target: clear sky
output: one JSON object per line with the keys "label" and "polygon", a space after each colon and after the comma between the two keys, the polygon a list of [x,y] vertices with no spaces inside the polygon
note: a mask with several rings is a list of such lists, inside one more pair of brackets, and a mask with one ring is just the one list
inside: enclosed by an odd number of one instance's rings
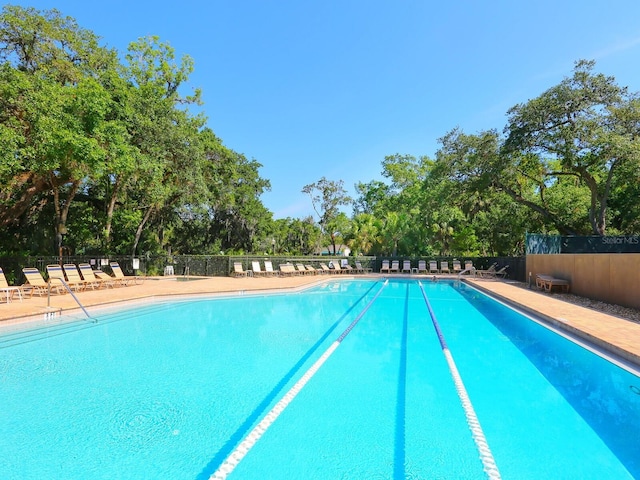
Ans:
{"label": "clear sky", "polygon": [[124,52],[130,41],[152,34],[171,44],[178,55],[189,54],[196,64],[188,86],[202,88],[208,124],[228,147],[262,164],[259,175],[271,181],[272,189],[261,198],[276,218],[303,217],[313,213],[309,198],[300,192],[303,186],[321,179],[342,180],[352,196],[355,183],[381,179],[381,160],[396,153],[433,157],[438,148],[438,139],[457,126],[469,134],[490,128],[503,129],[508,108],[533,98],[571,74],[578,59],[596,60],[596,71],[615,77],[619,84],[640,92],[640,0],[535,0],[459,0],[455,2],[356,0],[170,0],[109,0],[36,0],[7,2],[41,10],[55,8],[103,38],[101,43]]}

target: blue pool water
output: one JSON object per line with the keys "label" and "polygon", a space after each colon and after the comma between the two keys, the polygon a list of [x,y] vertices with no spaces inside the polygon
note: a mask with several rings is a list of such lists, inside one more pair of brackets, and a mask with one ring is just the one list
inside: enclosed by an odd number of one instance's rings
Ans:
{"label": "blue pool water", "polygon": [[423,295],[423,289],[464,385],[502,479],[563,478],[567,479],[640,478],[640,379],[465,285],[445,282],[388,281],[333,281],[297,294],[251,296],[161,304],[113,314],[97,314],[98,323],[80,322],[62,331],[52,327],[30,336],[0,336],[0,479],[54,478],[67,479],[209,479],[230,456],[238,456],[237,447],[319,359],[326,359],[231,471],[229,479],[423,479],[482,479],[487,475]]}

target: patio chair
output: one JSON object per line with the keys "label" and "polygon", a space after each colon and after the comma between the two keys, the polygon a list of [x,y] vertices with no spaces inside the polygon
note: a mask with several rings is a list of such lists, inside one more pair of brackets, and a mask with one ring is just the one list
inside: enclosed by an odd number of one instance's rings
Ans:
{"label": "patio chair", "polygon": [[453,266],[453,273],[460,273],[462,270],[461,264],[459,260],[453,260],[452,264]]}
{"label": "patio chair", "polygon": [[306,267],[301,263],[298,263],[294,264],[294,267],[300,275],[308,275],[312,274],[312,272],[306,269]]}
{"label": "patio chair", "polygon": [[248,272],[244,270],[241,262],[234,262],[233,265],[233,270],[231,273],[232,276],[237,277],[246,277],[248,276]]}
{"label": "patio chair", "polygon": [[496,269],[497,263],[493,263],[489,268],[485,270],[477,269],[475,271],[476,275],[483,277],[493,277],[496,271]]}
{"label": "patio chair", "polygon": [[97,272],[95,272],[90,264],[86,263],[82,263],[78,265],[79,271],[85,281],[89,281],[94,283],[98,288],[105,287],[114,287],[115,281],[109,276],[103,277],[101,278],[97,276]]}
{"label": "patio chair", "polygon": [[120,266],[118,262],[111,262],[110,265],[115,278],[121,282],[124,286],[141,283],[145,280],[143,277],[135,276],[125,275]]}
{"label": "patio chair", "polygon": [[399,260],[394,260],[391,262],[390,273],[392,272],[399,273],[400,269],[399,264]]}
{"label": "patio chair", "polygon": [[127,286],[129,282],[125,279],[120,279],[113,276],[103,271],[99,270],[95,270],[94,275],[100,280],[113,287],[120,286]]}
{"label": "patio chair", "polygon": [[25,267],[22,269],[24,276],[25,274],[26,282],[22,286],[25,293],[28,289],[30,293],[30,297],[34,294],[40,296],[47,295],[50,289],[53,292],[60,294],[65,294],[66,290],[63,285],[59,282],[56,284],[51,284],[46,281],[39,270],[37,268],[29,267]]}
{"label": "patio chair", "polygon": [[411,273],[411,261],[409,260],[404,260],[403,263],[402,269],[402,273],[408,272],[406,273]]}
{"label": "patio chair", "polygon": [[354,268],[350,265],[348,264],[346,260],[345,260],[343,264],[341,266],[342,271],[343,269],[343,273],[349,274],[350,273],[354,273]]}
{"label": "patio chair", "polygon": [[340,274],[345,273],[341,267],[339,262],[335,261],[330,261],[329,264],[329,268],[332,272],[336,274]]}
{"label": "patio chair", "polygon": [[371,268],[363,267],[362,263],[358,261],[355,262],[357,272],[362,273],[369,273],[373,270]]}
{"label": "patio chair", "polygon": [[390,273],[390,264],[389,260],[383,260],[382,263],[381,270],[380,268],[380,273],[385,273],[383,272]]}
{"label": "patio chair", "polygon": [[263,276],[267,276],[268,272],[261,270],[260,263],[259,261],[252,261],[252,273],[254,277]]}
{"label": "patio chair", "polygon": [[450,271],[448,261],[440,261],[440,269],[439,267],[440,273],[450,273]]}
{"label": "patio chair", "polygon": [[294,276],[299,275],[299,273],[295,268],[293,264],[289,263],[284,263],[286,264],[281,264],[279,265],[280,275],[283,276]]}
{"label": "patio chair", "polygon": [[332,274],[336,273],[335,270],[331,269],[326,263],[321,262],[319,265],[322,270],[324,274]]}
{"label": "patio chair", "polygon": [[268,276],[272,276],[276,275],[276,273],[273,268],[272,261],[265,260],[264,262],[266,275]]}
{"label": "patio chair", "polygon": [[439,273],[437,262],[437,261],[433,260],[435,261],[429,261],[429,272],[427,273]]}
{"label": "patio chair", "polygon": [[566,280],[562,279],[556,278],[550,275],[540,274],[536,274],[536,286],[541,289],[551,294],[553,288],[558,287],[562,293],[562,291],[569,293],[570,287],[570,282]]}
{"label": "patio chair", "polygon": [[316,268],[309,264],[305,264],[307,265],[304,265],[305,269],[314,275],[321,274],[323,273],[323,271]]}
{"label": "patio chair", "polygon": [[75,264],[63,264],[63,270],[65,275],[67,279],[67,283],[71,285],[77,285],[81,286],[81,289],[91,288],[92,289],[98,288],[97,282],[93,282],[85,279],[81,276],[79,271]]}
{"label": "patio chair", "polygon": [[46,266],[46,269],[49,281],[53,285],[59,285],[61,288],[65,288],[65,284],[70,289],[78,291],[82,290],[85,286],[83,282],[79,282],[71,281],[67,280],[64,271],[63,267],[58,264],[51,264]]}
{"label": "patio chair", "polygon": [[506,278],[507,274],[507,270],[509,266],[510,265],[505,265],[505,266],[494,272],[493,276],[497,278],[497,277]]}
{"label": "patio chair", "polygon": [[4,292],[6,296],[6,301],[8,304],[16,293],[20,300],[22,303],[23,295],[23,289],[19,286],[10,286],[7,281],[4,273],[1,267],[0,270],[0,291]]}
{"label": "patio chair", "polygon": [[428,273],[428,272],[425,260],[419,260],[418,263],[418,270],[417,268],[418,273]]}

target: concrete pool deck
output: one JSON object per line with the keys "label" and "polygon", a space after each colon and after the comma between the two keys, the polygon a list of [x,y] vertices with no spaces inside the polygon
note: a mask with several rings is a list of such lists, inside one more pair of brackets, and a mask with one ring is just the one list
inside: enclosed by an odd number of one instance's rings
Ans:
{"label": "concrete pool deck", "polygon": [[[640,367],[640,324],[592,309],[579,306],[562,300],[562,294],[546,295],[534,289],[528,289],[506,281],[466,277],[465,281],[508,303],[539,316],[557,328],[586,340]],[[187,282],[183,277],[146,277],[142,284],[77,292],[76,296],[85,307],[107,306],[134,300],[169,298],[173,296],[203,296],[226,293],[233,295],[251,291],[281,291],[302,287],[336,278],[366,278],[365,275],[350,276],[344,275],[311,275],[284,277],[190,277]],[[70,311],[78,309],[78,305],[70,294],[25,298],[22,302],[17,299],[0,304],[0,334],[4,327],[43,318],[46,311]],[[434,276],[398,275],[399,278],[423,278],[430,281]],[[457,278],[444,276],[438,278]],[[371,277],[380,278],[377,274]]]}

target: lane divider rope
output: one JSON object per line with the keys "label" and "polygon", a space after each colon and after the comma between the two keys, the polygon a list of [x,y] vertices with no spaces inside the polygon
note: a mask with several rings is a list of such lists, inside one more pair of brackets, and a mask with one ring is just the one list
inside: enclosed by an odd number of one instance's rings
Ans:
{"label": "lane divider rope", "polygon": [[263,418],[209,478],[209,480],[225,480],[256,443],[284,410],[288,406],[307,383],[333,353],[344,339],[351,331],[368,310],[382,292],[388,282],[387,278],[380,289],[372,299],[345,330],[342,333],[325,351],[320,357],[303,375],[294,385]]}
{"label": "lane divider rope", "polygon": [[472,436],[480,455],[484,470],[490,480],[500,480],[501,476],[494,458],[474,409],[471,401],[458,370],[452,355],[446,343],[445,339],[422,284],[420,281],[419,285],[430,315],[446,360],[465,414],[468,425],[472,433]]}

